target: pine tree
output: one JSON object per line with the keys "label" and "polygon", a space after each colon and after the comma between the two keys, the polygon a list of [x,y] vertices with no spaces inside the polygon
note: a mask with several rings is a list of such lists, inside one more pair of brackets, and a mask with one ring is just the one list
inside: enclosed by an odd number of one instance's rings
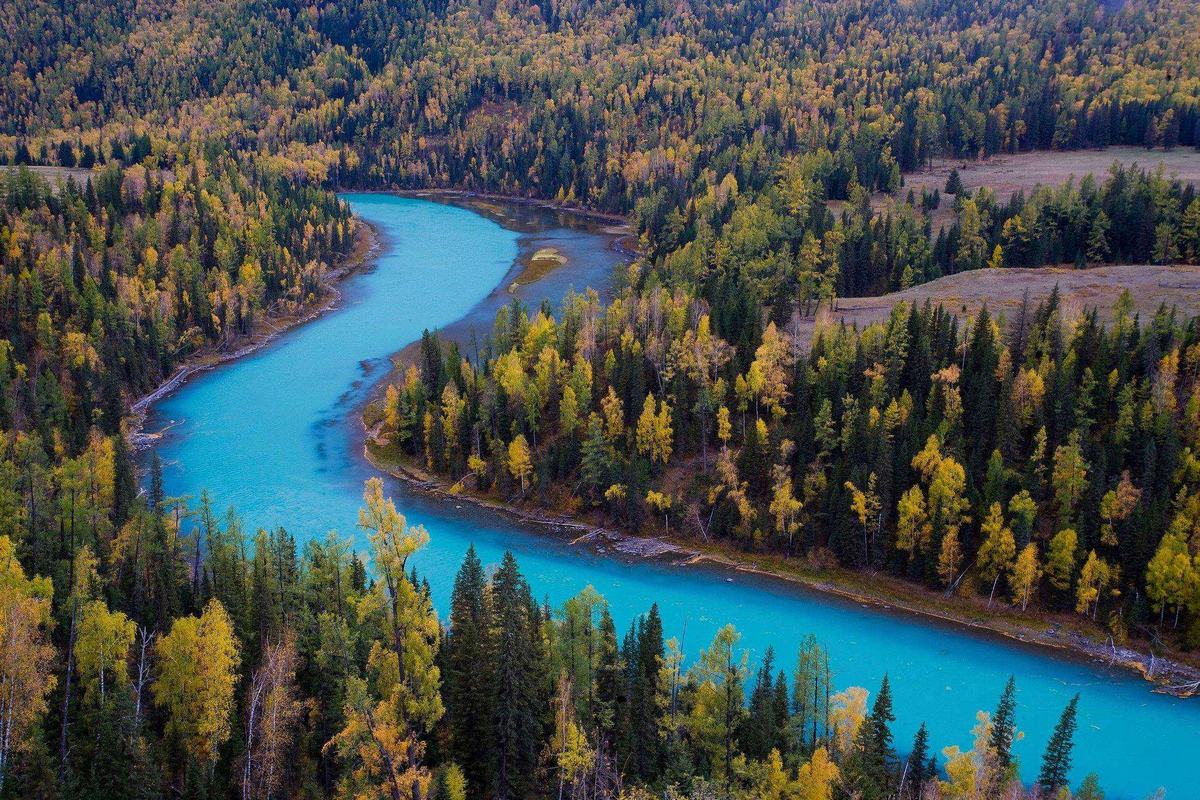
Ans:
{"label": "pine tree", "polygon": [[1016,737],[1015,714],[1015,679],[1010,675],[992,719],[992,729],[989,744],[995,754],[1000,771],[1006,774],[1013,766],[1011,747]]}
{"label": "pine tree", "polygon": [[599,631],[599,642],[595,686],[596,701],[593,710],[592,726],[608,747],[612,746],[621,692],[622,672],[619,648],[614,623],[606,604],[602,607]]}
{"label": "pine tree", "polygon": [[1077,706],[1080,695],[1076,694],[1065,708],[1047,746],[1037,783],[1045,796],[1054,797],[1062,787],[1066,786],[1071,763],[1071,754],[1074,744],[1073,739],[1077,721]]}
{"label": "pine tree", "polygon": [[855,770],[857,774],[859,788],[864,798],[883,798],[889,796],[894,776],[893,767],[897,757],[892,744],[893,736],[889,726],[894,719],[889,681],[885,674],[871,711],[859,730],[858,737]]}
{"label": "pine tree", "polygon": [[493,690],[490,700],[493,709],[491,730],[493,783],[491,795],[499,800],[524,797],[529,790],[537,760],[540,743],[540,715],[537,655],[533,648],[533,621],[530,616],[529,590],[511,553],[506,552],[501,565],[492,582],[492,627],[494,634],[490,642],[488,658],[494,671]]}
{"label": "pine tree", "polygon": [[456,577],[451,597],[450,631],[445,643],[443,693],[447,707],[453,760],[460,765],[473,792],[482,792],[487,785],[489,760],[488,737],[480,735],[490,717],[488,661],[488,621],[483,568],[472,544]]}
{"label": "pine tree", "polygon": [[957,196],[963,192],[965,188],[963,184],[957,168],[952,168],[947,180],[944,190],[945,193]]}
{"label": "pine tree", "polygon": [[775,725],[771,747],[778,750],[782,753],[786,752],[788,739],[790,701],[788,691],[788,682],[786,674],[780,669],[776,678],[773,693],[773,718]]}
{"label": "pine tree", "polygon": [[636,643],[636,661],[631,665],[634,670],[630,693],[630,711],[629,724],[634,744],[634,772],[647,782],[657,775],[661,761],[661,742],[659,736],[659,725],[661,713],[658,703],[661,685],[660,669],[664,652],[663,628],[657,607],[654,603],[639,628]]}
{"label": "pine tree", "polygon": [[1088,773],[1084,778],[1074,795],[1074,800],[1104,800],[1105,794],[1100,786],[1098,776],[1094,773]]}
{"label": "pine tree", "polygon": [[899,790],[901,796],[919,797],[926,781],[933,777],[933,771],[929,766],[932,762],[929,756],[928,734],[926,725],[923,721],[916,734],[902,774]]}
{"label": "pine tree", "polygon": [[760,761],[765,760],[775,745],[774,738],[776,728],[773,678],[774,654],[773,649],[768,647],[756,676],[756,680],[750,696],[749,712],[739,739],[742,749],[749,758]]}

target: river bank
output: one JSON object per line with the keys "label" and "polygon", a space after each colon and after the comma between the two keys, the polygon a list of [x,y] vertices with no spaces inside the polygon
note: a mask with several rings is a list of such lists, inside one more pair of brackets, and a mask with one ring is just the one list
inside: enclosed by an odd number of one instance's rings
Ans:
{"label": "river bank", "polygon": [[233,350],[223,349],[226,345],[207,345],[186,357],[173,373],[150,391],[139,396],[130,404],[125,423],[125,434],[135,451],[149,446],[162,432],[147,434],[144,430],[146,413],[151,405],[172,393],[194,376],[256,352],[283,334],[316,319],[337,307],[342,297],[338,285],[347,277],[373,265],[383,243],[380,232],[369,222],[358,220],[354,248],[344,262],[324,275],[321,297],[315,302],[293,312],[273,313],[269,310],[257,321],[250,335],[236,339]]}
{"label": "river bank", "polygon": [[589,221],[607,226],[607,232],[616,236],[613,246],[624,257],[631,260],[641,255],[636,233],[625,216],[529,197],[496,194],[466,190],[442,189],[412,189],[387,192],[404,197],[413,197],[441,202],[459,202],[486,216],[493,216],[488,213],[487,203],[494,203],[532,207],[569,215],[585,221]]}
{"label": "river bank", "polygon": [[781,581],[806,590],[903,615],[917,616],[943,624],[995,636],[1025,646],[1051,649],[1086,661],[1131,671],[1154,685],[1153,691],[1184,698],[1200,695],[1200,667],[1177,656],[1164,657],[1135,646],[1118,645],[1064,614],[1042,619],[998,603],[988,610],[981,598],[948,597],[883,573],[866,574],[849,570],[815,568],[799,560],[772,554],[749,554],[717,542],[700,542],[670,534],[651,535],[608,527],[585,515],[565,515],[538,507],[521,507],[473,490],[460,481],[452,483],[410,462],[387,455],[367,428],[363,454],[372,466],[422,492],[449,502],[466,502],[503,515],[524,525],[538,527],[577,545],[586,544],[603,553],[608,549],[633,557],[661,560],[679,566],[702,564]]}
{"label": "river bank", "polygon": [[[375,407],[386,384],[396,381],[404,365],[414,362],[419,343],[413,342],[392,356],[392,372],[376,385],[370,400],[358,411],[364,435],[364,456],[372,466],[434,497],[466,501],[524,524],[547,529],[574,544],[586,544],[603,553],[608,549],[634,557],[658,559],[678,564],[707,563],[727,570],[758,575],[852,602],[975,630],[1030,646],[1055,649],[1079,658],[1136,672],[1162,692],[1186,698],[1200,693],[1200,663],[1184,655],[1158,656],[1144,640],[1133,646],[1116,644],[1102,629],[1077,616],[1065,614],[1043,617],[1019,612],[1003,603],[988,608],[981,598],[944,595],[890,575],[814,567],[802,561],[771,554],[747,553],[722,543],[614,529],[585,514],[568,516],[543,507],[521,507],[475,491],[460,481],[453,483],[427,472],[414,463],[392,456],[376,440]],[[451,190],[415,190],[396,194],[459,204],[513,228],[512,220],[502,206],[486,207],[477,202],[529,206],[624,227],[623,236],[632,236],[623,218],[542,201]],[[635,255],[614,238],[609,245],[627,257]],[[538,246],[536,240],[522,246],[519,262]],[[452,334],[466,327],[464,318],[444,329]],[[505,294],[511,272],[493,292]],[[570,269],[569,260],[551,270]]]}

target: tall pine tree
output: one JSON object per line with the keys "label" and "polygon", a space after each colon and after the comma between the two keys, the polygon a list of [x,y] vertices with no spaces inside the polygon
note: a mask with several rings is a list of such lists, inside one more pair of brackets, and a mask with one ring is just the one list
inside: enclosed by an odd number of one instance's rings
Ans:
{"label": "tall pine tree", "polygon": [[1076,694],[1065,708],[1047,746],[1037,783],[1044,795],[1051,797],[1056,796],[1059,790],[1067,784],[1073,746],[1073,739],[1077,721],[1077,706],[1080,695]]}
{"label": "tall pine tree", "polygon": [[539,658],[533,647],[535,622],[531,617],[532,604],[528,587],[512,554],[507,552],[492,582],[492,630],[488,656],[494,672],[492,702],[492,752],[493,786],[489,795],[501,800],[526,797],[531,784],[541,741],[540,677],[537,672]]}
{"label": "tall pine tree", "polygon": [[444,645],[443,693],[447,707],[453,759],[462,769],[472,794],[481,797],[488,784],[488,771],[490,758],[488,737],[479,734],[486,729],[491,712],[488,660],[488,615],[483,568],[472,544],[456,577],[451,598],[450,631]]}
{"label": "tall pine tree", "polygon": [[1015,679],[1010,675],[992,719],[992,729],[989,744],[995,754],[999,768],[1006,776],[1013,766],[1011,747],[1016,737],[1015,714]]}

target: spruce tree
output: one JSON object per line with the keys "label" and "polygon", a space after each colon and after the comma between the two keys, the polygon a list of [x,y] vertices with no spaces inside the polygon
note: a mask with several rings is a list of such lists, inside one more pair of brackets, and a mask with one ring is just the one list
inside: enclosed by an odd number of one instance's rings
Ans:
{"label": "spruce tree", "polygon": [[1062,787],[1066,786],[1071,763],[1071,754],[1074,744],[1073,739],[1077,721],[1077,708],[1079,696],[1077,693],[1065,708],[1047,746],[1037,783],[1044,795],[1054,797]]}
{"label": "spruce tree", "polygon": [[631,624],[623,639],[620,650],[619,663],[620,676],[615,706],[615,737],[614,748],[619,768],[626,775],[633,774],[637,742],[632,722],[634,717],[633,700],[638,671],[638,644],[642,622],[640,618]]}
{"label": "spruce tree", "polygon": [[962,181],[957,168],[952,168],[948,178],[944,189],[945,193],[957,196],[963,192],[964,188]]}
{"label": "spruce tree", "polygon": [[487,785],[489,759],[488,737],[480,735],[490,717],[488,675],[488,624],[482,565],[472,544],[456,577],[451,597],[450,632],[443,646],[444,656],[443,689],[451,738],[450,749],[454,761],[460,765],[470,787],[477,792],[483,791]]}
{"label": "spruce tree", "polygon": [[636,669],[630,695],[630,726],[634,741],[634,762],[637,774],[645,781],[651,781],[657,776],[661,761],[661,745],[658,734],[661,713],[658,702],[660,683],[660,670],[664,652],[663,629],[656,603],[651,608],[644,621],[639,627],[636,655]]}
{"label": "spruce tree", "polygon": [[534,631],[530,613],[529,590],[512,554],[506,552],[501,565],[492,582],[492,636],[489,643],[488,658],[494,672],[490,702],[492,709],[492,797],[502,800],[525,797],[530,788],[541,742],[541,713],[537,669],[538,657],[532,647]]}
{"label": "spruce tree", "polygon": [[622,684],[621,661],[614,623],[606,604],[602,606],[599,630],[599,638],[595,686],[596,701],[592,710],[592,725],[598,735],[609,748],[613,745],[613,737],[616,724]]}
{"label": "spruce tree", "polygon": [[1094,773],[1088,773],[1084,778],[1074,796],[1074,800],[1104,800],[1105,794],[1100,786],[1098,776]]}
{"label": "spruce tree", "polygon": [[771,748],[779,750],[781,755],[787,752],[790,719],[789,714],[790,701],[788,691],[788,682],[786,674],[781,669],[776,678],[773,694],[773,717],[775,726]]}
{"label": "spruce tree", "polygon": [[1007,774],[1013,764],[1011,749],[1016,734],[1015,719],[1015,678],[1010,675],[992,719],[992,729],[989,744],[996,756],[998,767],[1003,773]]}
{"label": "spruce tree", "polygon": [[916,734],[902,774],[900,789],[901,796],[919,797],[926,781],[933,777],[932,761],[929,757],[928,734],[926,725],[923,721]]}
{"label": "spruce tree", "polygon": [[744,722],[743,729],[739,737],[742,750],[749,758],[760,761],[765,760],[775,745],[776,721],[774,716],[775,706],[775,695],[773,681],[774,651],[769,646],[757,674],[755,684],[750,695],[749,713]]}
{"label": "spruce tree", "polygon": [[890,724],[894,719],[889,681],[885,674],[871,712],[861,726],[858,736],[857,764],[854,769],[858,774],[858,782],[864,798],[884,798],[890,794],[893,781],[893,768],[896,758]]}

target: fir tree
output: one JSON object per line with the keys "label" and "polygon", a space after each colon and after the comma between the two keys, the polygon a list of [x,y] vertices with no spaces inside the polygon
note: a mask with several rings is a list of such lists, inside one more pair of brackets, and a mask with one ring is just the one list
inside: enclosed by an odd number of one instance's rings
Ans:
{"label": "fir tree", "polygon": [[1077,706],[1080,695],[1076,694],[1065,708],[1047,746],[1037,783],[1044,795],[1054,797],[1062,787],[1066,786],[1071,763],[1071,754],[1074,744],[1073,739],[1077,721]]}
{"label": "fir tree", "polygon": [[756,680],[750,696],[749,711],[739,738],[742,750],[749,758],[760,761],[765,760],[775,745],[776,722],[775,717],[775,694],[773,682],[774,652],[769,646],[756,676]]}
{"label": "fir tree", "polygon": [[621,659],[614,624],[606,603],[601,609],[601,618],[599,628],[599,642],[595,683],[595,691],[596,701],[593,708],[593,725],[598,734],[607,745],[612,746],[613,738],[621,692]]}
{"label": "fir tree", "polygon": [[487,647],[488,624],[484,585],[485,580],[482,565],[472,544],[455,579],[451,598],[450,633],[445,642],[443,691],[447,707],[453,760],[461,766],[469,786],[476,792],[482,792],[488,784],[487,780],[489,760],[488,739],[480,734],[490,716],[488,704],[489,699]]}
{"label": "fir tree", "polygon": [[634,743],[632,771],[648,782],[657,775],[661,761],[661,744],[658,733],[661,712],[658,703],[660,684],[660,669],[664,653],[663,628],[656,603],[646,616],[638,631],[635,669],[630,691],[630,714],[629,723]]}
{"label": "fir tree", "polygon": [[992,729],[989,744],[995,754],[999,768],[1002,772],[1006,773],[1013,767],[1013,759],[1010,751],[1016,735],[1015,718],[1015,678],[1011,675],[1007,682],[992,719]]}
{"label": "fir tree", "polygon": [[894,719],[889,681],[885,674],[871,712],[861,726],[858,736],[858,751],[855,759],[858,763],[852,768],[857,772],[858,784],[864,798],[884,798],[890,794],[894,775],[893,771],[896,755],[892,744],[893,736],[889,725]]}
{"label": "fir tree", "polygon": [[775,726],[771,748],[779,750],[782,755],[787,749],[789,722],[789,708],[790,700],[788,692],[788,682],[786,674],[781,669],[776,678],[773,693],[773,719]]}
{"label": "fir tree", "polygon": [[955,195],[956,197],[964,191],[964,187],[957,168],[952,168],[948,178],[944,189],[945,193]]}
{"label": "fir tree", "polygon": [[533,649],[533,621],[530,616],[529,590],[511,553],[506,552],[501,565],[492,582],[492,630],[488,659],[494,672],[492,702],[492,796],[501,800],[524,797],[530,788],[540,745],[540,715],[537,656]]}
{"label": "fir tree", "polygon": [[1105,794],[1100,786],[1098,776],[1094,773],[1088,773],[1084,778],[1074,795],[1074,800],[1104,800]]}
{"label": "fir tree", "polygon": [[923,721],[916,734],[902,774],[899,788],[901,796],[919,797],[926,782],[933,776],[932,761],[929,755],[928,734],[926,725]]}

